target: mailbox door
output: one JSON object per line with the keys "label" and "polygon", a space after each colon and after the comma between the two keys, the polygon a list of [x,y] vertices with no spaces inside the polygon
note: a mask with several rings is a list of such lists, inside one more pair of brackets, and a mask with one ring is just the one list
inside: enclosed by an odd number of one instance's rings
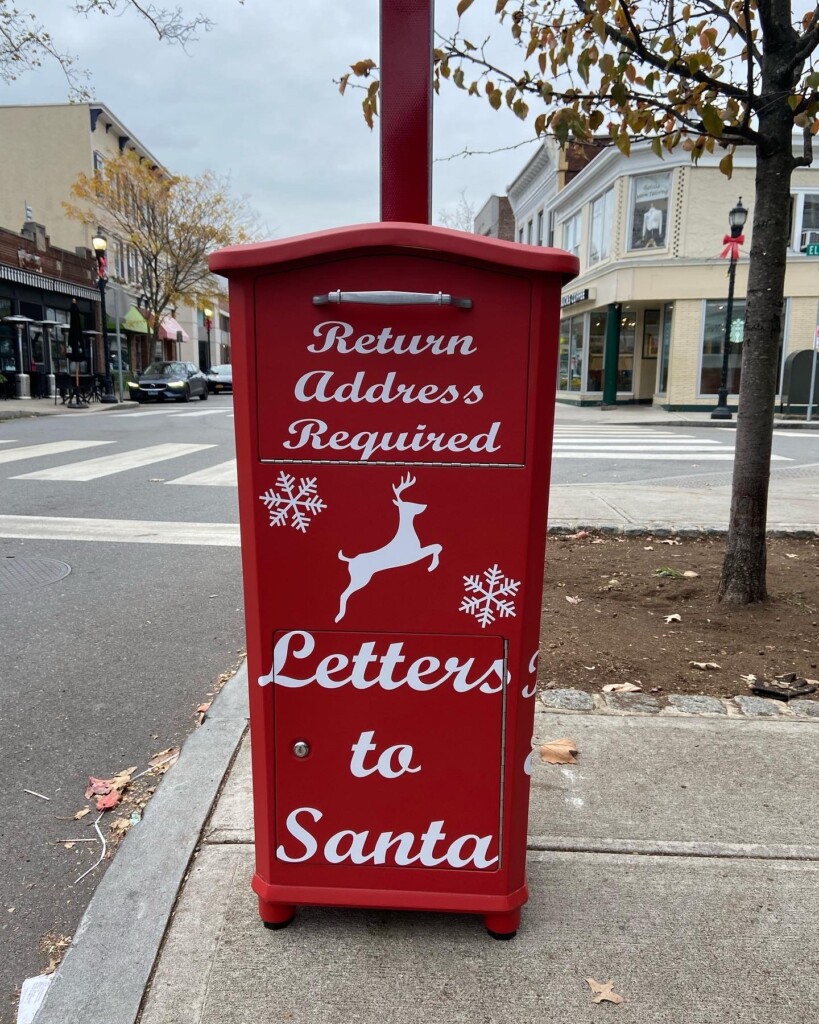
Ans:
{"label": "mailbox door", "polygon": [[[279,881],[365,887],[384,884],[384,869],[400,869],[401,874],[499,871],[502,846],[503,734],[506,697],[505,645],[501,638],[423,634],[383,634],[296,630],[274,636],[275,852]],[[436,883],[426,878],[419,887],[436,888]]]}

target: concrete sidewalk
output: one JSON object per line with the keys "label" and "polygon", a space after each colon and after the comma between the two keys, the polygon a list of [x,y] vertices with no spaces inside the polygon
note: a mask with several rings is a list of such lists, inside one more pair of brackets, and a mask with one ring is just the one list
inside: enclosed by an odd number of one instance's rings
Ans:
{"label": "concrete sidewalk", "polygon": [[[189,820],[188,803],[201,800],[201,761],[214,738],[240,729],[245,680],[240,673],[215,704],[216,714],[191,740],[104,877],[36,1021],[40,1024],[244,1024],[265,1020],[429,1024],[567,1021],[596,1023],[609,1013],[630,1024],[806,1024],[815,1020],[819,989],[814,926],[819,914],[819,838],[814,777],[819,766],[819,723],[676,716],[655,717],[536,713],[535,744],[569,734],[580,751],[577,765],[548,766],[535,757],[529,837],[529,900],[517,939],[503,944],[488,939],[478,917],[305,908],[283,932],[264,929],[249,885],[254,861],[248,738],[242,742],[174,905],[179,863],[185,865],[203,820]],[[613,982],[625,1001],[618,1007],[594,1004],[585,977]],[[176,837],[188,830],[183,851],[176,851]]]}

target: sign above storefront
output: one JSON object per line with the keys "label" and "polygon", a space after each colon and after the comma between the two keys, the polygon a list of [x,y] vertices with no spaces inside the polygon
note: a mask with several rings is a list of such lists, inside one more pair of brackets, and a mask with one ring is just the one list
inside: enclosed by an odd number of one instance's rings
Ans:
{"label": "sign above storefront", "polygon": [[595,296],[595,289],[584,288],[561,296],[561,308],[565,308],[582,302],[594,300]]}

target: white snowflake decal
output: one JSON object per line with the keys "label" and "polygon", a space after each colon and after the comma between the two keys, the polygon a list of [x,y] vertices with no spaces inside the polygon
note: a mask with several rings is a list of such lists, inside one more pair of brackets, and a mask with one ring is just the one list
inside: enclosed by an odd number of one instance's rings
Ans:
{"label": "white snowflake decal", "polygon": [[476,574],[463,577],[466,592],[475,596],[464,596],[460,606],[460,610],[472,615],[478,620],[483,628],[495,621],[496,614],[502,617],[514,617],[516,614],[513,600],[507,599],[516,595],[521,581],[512,580],[504,576],[496,563],[492,568],[486,570],[482,577]]}
{"label": "white snowflake decal", "polygon": [[316,478],[299,478],[298,484],[295,477],[281,471],[274,487],[260,497],[270,513],[270,526],[282,526],[288,523],[298,530],[304,533],[314,517],[327,507],[316,493]]}

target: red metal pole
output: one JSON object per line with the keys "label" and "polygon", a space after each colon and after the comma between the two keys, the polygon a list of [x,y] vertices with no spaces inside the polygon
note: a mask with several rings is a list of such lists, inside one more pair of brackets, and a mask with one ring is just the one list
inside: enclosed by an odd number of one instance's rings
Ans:
{"label": "red metal pole", "polygon": [[429,224],[431,210],[432,80],[433,0],[381,0],[381,220]]}

